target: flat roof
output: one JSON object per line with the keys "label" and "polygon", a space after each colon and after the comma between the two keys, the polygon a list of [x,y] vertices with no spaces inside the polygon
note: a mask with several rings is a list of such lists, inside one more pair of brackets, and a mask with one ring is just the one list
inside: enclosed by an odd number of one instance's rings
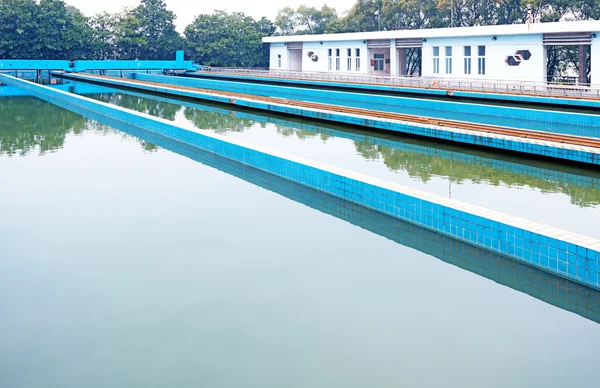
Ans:
{"label": "flat roof", "polygon": [[423,38],[467,37],[474,36],[517,35],[554,33],[585,32],[600,32],[600,21],[596,20],[579,21],[523,24],[500,25],[486,26],[461,27],[384,31],[333,34],[309,35],[297,35],[264,37],[262,42],[269,43],[300,42],[331,41],[365,40],[386,39]]}

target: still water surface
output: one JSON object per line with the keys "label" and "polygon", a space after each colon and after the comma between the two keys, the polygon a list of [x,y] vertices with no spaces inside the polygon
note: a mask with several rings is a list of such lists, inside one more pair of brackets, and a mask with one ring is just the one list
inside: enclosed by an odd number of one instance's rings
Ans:
{"label": "still water surface", "polygon": [[600,229],[596,227],[600,216],[600,171],[558,166],[554,163],[529,160],[457,146],[441,145],[437,143],[356,130],[345,127],[253,112],[225,109],[221,106],[213,106],[194,102],[169,99],[101,87],[102,93],[92,93],[85,96],[174,121],[177,125],[193,130],[208,130],[243,139],[266,147],[334,165],[473,204],[592,237],[600,238]]}
{"label": "still water surface", "polygon": [[[465,387],[595,386],[600,343],[600,324],[465,270],[426,253],[426,245],[403,245],[365,229],[307,205],[316,199],[293,200],[193,160],[33,98],[0,99],[0,122],[10,124],[0,129],[0,387],[135,387],[359,387],[438,386]],[[586,294],[581,302],[598,310],[598,293]],[[442,243],[439,251],[452,251],[452,244]],[[459,245],[454,254],[459,256],[469,248]],[[527,281],[543,276],[534,270]],[[565,284],[543,278],[546,285]],[[376,220],[373,227],[390,221]],[[521,271],[509,277],[524,277]]]}

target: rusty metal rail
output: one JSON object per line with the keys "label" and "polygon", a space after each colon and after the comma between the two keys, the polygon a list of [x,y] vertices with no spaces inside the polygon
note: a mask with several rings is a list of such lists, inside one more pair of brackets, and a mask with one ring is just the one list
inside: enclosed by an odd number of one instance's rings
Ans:
{"label": "rusty metal rail", "polygon": [[[260,96],[240,93],[217,91],[208,89],[188,87],[154,82],[126,79],[127,82],[158,87],[183,90],[230,97],[234,105],[236,99],[246,99],[318,110],[364,116],[376,119],[387,119],[409,123],[429,125],[452,129],[466,130],[478,133],[491,134],[545,141],[589,147],[600,148],[600,138],[587,137],[532,130],[527,130],[509,127],[495,126],[468,122],[389,112],[327,104],[281,98]],[[91,80],[109,79],[123,81],[123,79],[107,76],[78,74],[77,78],[87,78]]]}

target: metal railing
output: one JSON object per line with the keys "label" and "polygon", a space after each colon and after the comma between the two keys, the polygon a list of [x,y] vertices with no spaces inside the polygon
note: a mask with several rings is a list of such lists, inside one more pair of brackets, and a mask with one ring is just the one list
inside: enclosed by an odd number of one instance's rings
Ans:
{"label": "metal railing", "polygon": [[516,94],[561,97],[575,97],[595,99],[600,99],[600,85],[566,85],[558,83],[542,83],[530,81],[514,81],[483,79],[469,79],[426,77],[411,77],[362,75],[342,73],[320,73],[285,71],[275,71],[262,68],[236,68],[204,67],[201,72],[217,73],[244,76],[256,76],[305,80],[314,81],[328,81],[410,87],[446,90],[450,92],[454,90]]}

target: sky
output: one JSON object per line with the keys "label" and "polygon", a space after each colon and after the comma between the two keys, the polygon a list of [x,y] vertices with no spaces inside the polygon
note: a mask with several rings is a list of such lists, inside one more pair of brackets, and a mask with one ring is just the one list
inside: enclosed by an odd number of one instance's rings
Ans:
{"label": "sky", "polygon": [[[287,6],[295,8],[302,4],[313,6],[320,8],[325,3],[331,7],[335,7],[339,15],[349,10],[355,1],[353,0],[282,0],[278,1],[270,0],[214,0],[216,1],[165,0],[168,8],[176,14],[177,18],[175,22],[178,31],[182,32],[185,27],[193,21],[198,14],[209,13],[216,9],[226,10],[230,12],[242,12],[256,19],[266,16],[273,21],[278,10]],[[83,12],[87,17],[105,11],[112,13],[121,11],[125,7],[129,7],[133,8],[139,4],[140,0],[103,0],[99,1],[81,0],[65,0],[66,3],[76,7]]]}

